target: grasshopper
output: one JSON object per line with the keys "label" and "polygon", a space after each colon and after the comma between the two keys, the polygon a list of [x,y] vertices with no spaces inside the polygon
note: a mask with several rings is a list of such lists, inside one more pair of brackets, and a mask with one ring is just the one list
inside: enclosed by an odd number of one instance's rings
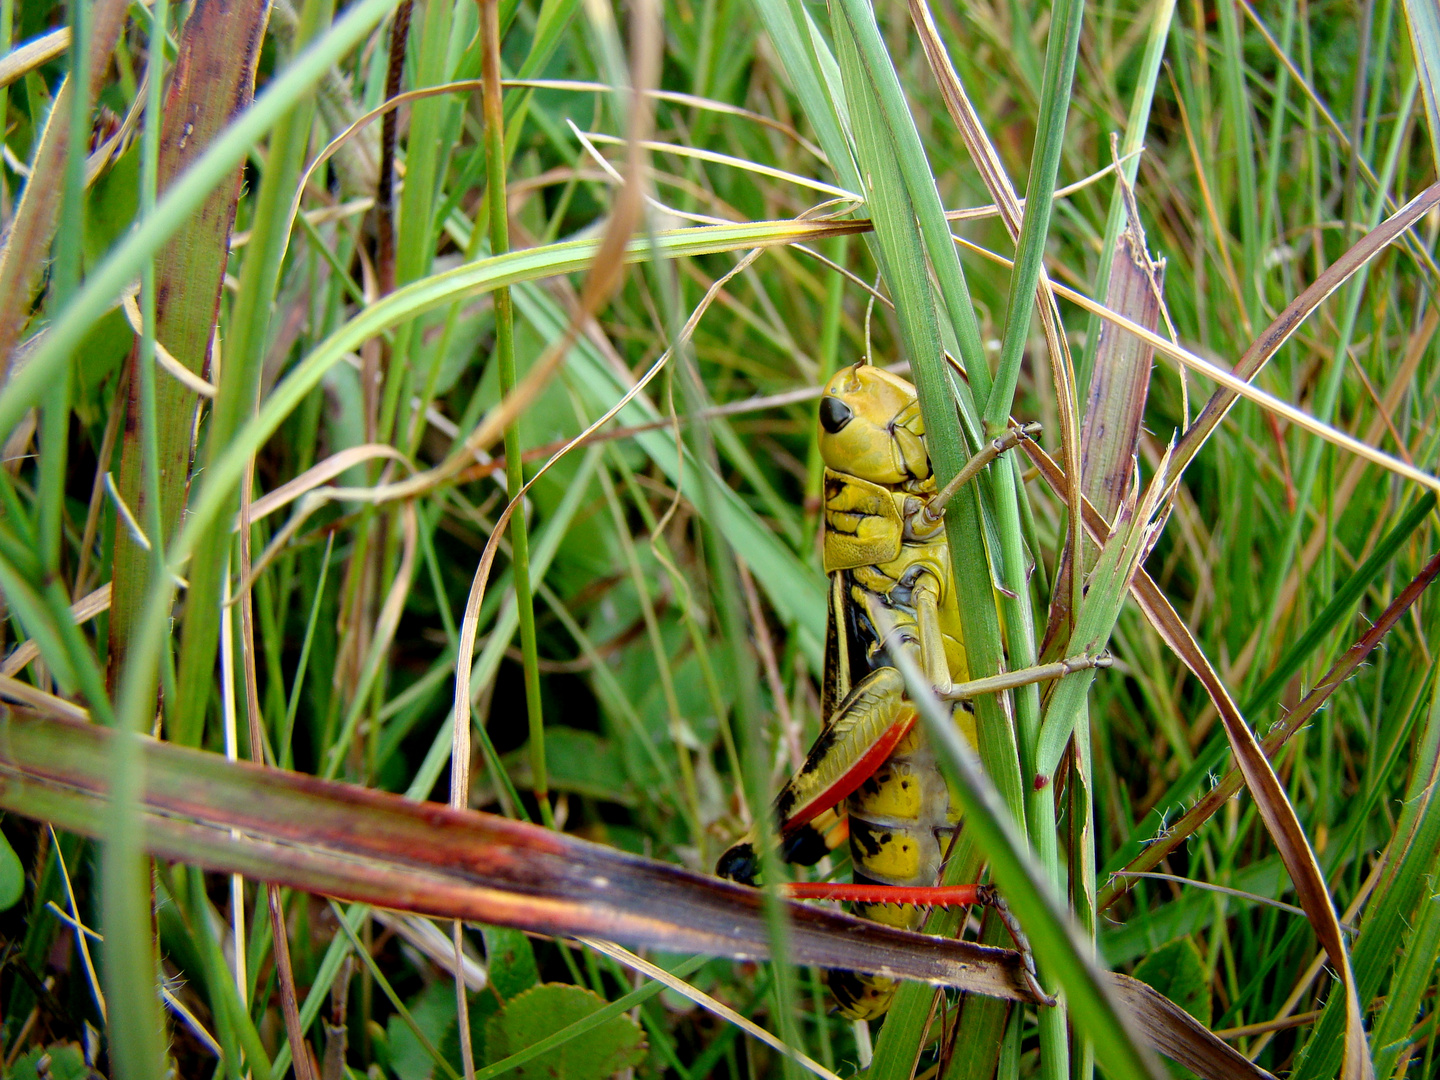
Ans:
{"label": "grasshopper", "polygon": [[[943,492],[937,492],[915,388],[905,380],[873,365],[858,364],[838,371],[826,385],[819,407],[819,448],[825,466],[823,496],[823,563],[831,585],[822,690],[822,730],[801,767],[781,789],[773,805],[784,861],[813,866],[843,837],[847,818],[854,886],[794,888],[790,894],[852,900],[855,914],[904,929],[920,927],[928,904],[998,902],[989,886],[935,889],[948,847],[961,819],[890,654],[904,648],[941,698],[951,700],[953,721],[973,746],[977,742],[972,698],[981,686],[970,683],[943,516],[943,503],[972,471],[969,467]],[[887,1010],[898,986],[892,979],[849,971],[831,971],[828,984],[842,1014],[854,1019],[875,1019]],[[753,836],[728,848],[717,864],[718,875],[754,885],[760,865]],[[1039,429],[1034,424],[989,448],[985,460]],[[1098,661],[1081,657],[1036,674],[1049,677]]]}

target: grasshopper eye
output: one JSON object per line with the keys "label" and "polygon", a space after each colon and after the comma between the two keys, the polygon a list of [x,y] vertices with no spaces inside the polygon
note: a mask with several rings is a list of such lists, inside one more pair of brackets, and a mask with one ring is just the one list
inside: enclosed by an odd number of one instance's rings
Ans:
{"label": "grasshopper eye", "polygon": [[822,399],[819,411],[820,422],[825,431],[831,434],[836,434],[846,426],[853,418],[853,412],[845,403],[834,397],[828,396]]}

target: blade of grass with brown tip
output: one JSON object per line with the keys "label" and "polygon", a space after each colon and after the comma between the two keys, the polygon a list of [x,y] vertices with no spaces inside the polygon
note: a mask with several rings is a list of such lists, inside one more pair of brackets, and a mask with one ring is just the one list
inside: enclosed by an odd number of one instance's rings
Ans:
{"label": "blade of grass with brown tip", "polygon": [[[333,896],[449,918],[460,918],[567,936],[582,934],[657,948],[754,959],[768,955],[768,933],[758,891],[523,823],[239,762],[165,743],[143,745],[145,842],[159,856]],[[950,985],[1020,1000],[1033,1000],[1016,952],[904,932],[805,905],[789,903],[792,959]],[[88,835],[105,819],[111,732],[97,726],[13,713],[0,720],[0,803]]]}

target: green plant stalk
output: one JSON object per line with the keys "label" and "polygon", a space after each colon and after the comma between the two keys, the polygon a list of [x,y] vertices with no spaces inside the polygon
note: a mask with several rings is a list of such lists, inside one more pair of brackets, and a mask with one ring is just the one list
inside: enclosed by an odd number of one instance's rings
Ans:
{"label": "green plant stalk", "polygon": [[[434,253],[434,206],[440,157],[442,121],[453,103],[446,98],[425,98],[412,105],[405,159],[405,182],[401,191],[396,244],[395,283],[405,284],[427,274]],[[446,81],[448,40],[453,20],[451,0],[426,0],[415,68],[418,86],[436,85]],[[409,397],[404,391],[411,380],[411,350],[416,325],[410,321],[397,329],[385,381],[376,438],[383,443],[391,441],[401,400]],[[429,363],[436,367],[441,361],[438,357]]]}
{"label": "green plant stalk", "polygon": [[[523,506],[513,515],[510,527],[514,583],[520,627],[533,789],[543,823],[553,827],[553,813],[549,804],[543,709],[541,702],[526,514]],[[490,238],[491,253],[499,256],[509,251],[505,135],[501,81],[498,0],[481,0],[481,33],[484,37],[482,69]],[[516,382],[512,300],[508,286],[494,291],[496,332],[495,355],[502,398],[512,393]],[[508,500],[518,499],[525,482],[518,418],[505,428],[504,439]]]}
{"label": "green plant stalk", "polygon": [[[155,366],[156,328],[155,265],[148,259],[141,273],[141,290],[138,300],[141,309],[142,325],[136,374],[139,384],[141,464],[145,490],[161,493],[158,407]],[[155,77],[147,80],[146,116],[156,118],[155,122],[145,124],[142,134],[142,162],[140,179],[139,208],[142,215],[153,212],[157,199],[163,76],[163,50],[151,49],[150,56],[155,58]],[[144,525],[152,540],[147,560],[149,580],[157,580],[165,573],[163,539],[167,535],[163,524],[161,500],[157,497],[144,500],[144,508],[148,511]],[[163,39],[168,18],[168,0],[158,0],[153,9],[152,42]],[[150,989],[137,968],[128,978],[129,987],[115,992],[130,994],[147,993]],[[167,691],[174,693],[173,672],[168,652],[162,659],[162,674],[170,676]],[[114,981],[119,982],[126,977],[117,971]]]}
{"label": "green plant stalk", "polygon": [[[300,174],[312,124],[314,100],[304,93],[274,124],[269,153],[255,200],[251,235],[240,270],[240,284],[235,297],[209,430],[208,460],[212,462],[228,447],[236,432],[253,415],[269,333],[270,316],[289,232],[286,209]],[[197,545],[197,557],[192,562],[171,737],[183,745],[199,745],[209,696],[203,690],[213,679],[214,656],[219,634],[218,596],[230,531],[228,522],[208,532]],[[331,21],[334,0],[307,0],[296,35],[297,48],[315,39]]]}
{"label": "green plant stalk", "polygon": [[[106,938],[103,949],[109,1005],[107,1018],[113,1067],[120,1078],[160,1075],[165,1063],[163,1029],[153,986],[159,970],[150,905],[150,859],[145,855],[138,800],[144,781],[139,739],[144,727],[122,727],[115,744],[111,831],[102,853],[101,900]],[[147,83],[147,123],[143,132],[140,212],[153,212],[156,198],[165,41],[168,19],[168,0],[155,0],[148,48],[153,75]],[[142,334],[140,363],[142,416],[146,480],[159,492],[154,367],[155,329],[154,260],[145,259],[142,269]],[[155,499],[149,526],[153,532],[150,581],[159,583],[164,575],[159,499]],[[89,139],[79,139],[81,161]]]}
{"label": "green plant stalk", "polygon": [[[187,887],[185,894],[189,909],[186,920],[194,946],[200,955],[203,978],[209,1003],[227,1037],[222,1041],[229,1051],[223,1064],[231,1080],[243,1080],[249,1072],[258,1080],[271,1080],[274,1074],[271,1063],[256,1028],[239,996],[232,970],[216,931],[226,923],[217,918],[208,895],[202,870],[193,866],[185,868]],[[244,1054],[244,1067],[239,1056],[236,1050]]]}
{"label": "green plant stalk", "polygon": [[[1097,955],[1095,945],[1097,933],[1096,910],[1097,875],[1096,870],[1095,813],[1093,787],[1093,756],[1090,731],[1089,702],[1088,697],[1081,705],[1074,729],[1070,774],[1067,782],[1069,895],[1072,911],[1084,939],[1091,949],[1088,958],[1093,962]],[[1090,1041],[1075,1035],[1070,1044],[1070,1064],[1072,1080],[1090,1080],[1094,1072],[1094,1047]]]}
{"label": "green plant stalk", "polygon": [[[950,316],[962,355],[967,354],[966,335],[978,333],[947,223],[914,126],[872,16],[845,8],[847,17],[834,22],[859,157],[869,183],[869,202],[878,247],[884,251],[886,275],[919,393],[928,449],[939,484],[954,476],[969,456],[955,412],[971,415],[971,441],[980,444],[973,402],[954,392],[941,350],[939,317],[926,268],[927,254],[946,298],[956,297]],[[958,596],[993,597],[994,583],[983,537],[982,492],[989,478],[964,488],[948,507],[945,520]],[[981,756],[992,779],[1001,791],[1020,835],[1025,836],[1027,795],[1023,786],[1015,729],[1001,699],[988,695],[975,701]],[[994,603],[961,603],[961,617],[971,678],[1001,670],[1003,637]],[[1056,1077],[1065,1075],[1064,1019],[1041,1019],[1046,1038],[1045,1056]],[[990,390],[983,358],[966,366],[976,398]],[[1046,842],[1032,835],[1031,841],[1048,849],[1050,867],[1056,864],[1052,805],[1039,811],[1050,823]],[[1006,521],[1014,549],[1020,546],[1017,510]],[[1015,561],[1021,584],[1016,595],[1028,598],[1022,558]],[[943,235],[943,241],[924,233],[927,217]],[[928,1001],[916,999],[911,1008],[928,1008]],[[951,269],[951,288],[946,291],[945,268]]]}
{"label": "green plant stalk", "polygon": [[[880,119],[874,123],[894,142],[889,164],[897,167],[923,242],[886,252],[884,263],[889,264],[903,251],[932,268],[969,383],[951,379],[940,354],[931,359],[931,349],[911,357],[926,427],[926,438],[940,484],[954,476],[969,456],[952,415],[956,405],[971,449],[977,451],[985,438],[980,427],[982,416],[976,405],[994,393],[973,304],[932,171],[895,70],[866,0],[835,0],[849,30],[855,74],[847,74],[847,90],[859,156],[867,159],[866,144],[883,145],[874,139],[863,139],[854,94],[868,95]],[[899,268],[886,264],[886,277]],[[836,19],[837,43],[842,39]],[[881,240],[877,221],[876,240]]]}
{"label": "green plant stalk", "polygon": [[1424,71],[1423,90],[1433,160],[1440,169],[1440,14],[1429,4],[1407,0],[1404,6],[1416,67]]}
{"label": "green plant stalk", "polygon": [[1403,1049],[1409,1044],[1412,1024],[1420,1012],[1421,1000],[1435,978],[1437,960],[1440,956],[1440,893],[1433,870],[1419,902],[1418,918],[1402,950],[1399,965],[1374,1031],[1372,1041],[1374,1048],[1376,1077],[1390,1077]]}
{"label": "green plant stalk", "polygon": [[[950,383],[941,354],[939,325],[914,206],[895,160],[904,154],[885,134],[896,129],[879,111],[861,73],[849,21],[836,19],[835,27],[842,68],[854,89],[849,98],[852,121],[870,183],[869,201],[878,247],[886,253],[887,282],[895,300],[897,317],[919,394],[928,450],[939,485],[956,475],[968,457],[951,402]],[[951,502],[945,516],[957,592],[963,596],[990,596],[993,591],[991,571],[984,552],[977,484],[967,484]],[[1013,727],[998,698],[988,695],[975,700],[982,758],[1021,828],[1025,819],[1023,790]],[[960,604],[971,678],[1001,671],[1003,641],[994,603]],[[886,63],[882,68],[872,64],[871,70],[894,71]]]}
{"label": "green plant stalk", "polygon": [[[89,139],[91,97],[89,51],[91,33],[90,4],[85,0],[73,0],[67,5],[71,34],[68,77],[69,128],[59,220],[47,307],[54,319],[76,291],[80,277],[85,163]],[[73,366],[67,363],[50,386],[41,411],[39,430],[40,456],[36,497],[39,550],[47,576],[59,574],[64,515],[69,440],[70,400]]]}
{"label": "green plant stalk", "polygon": [[683,721],[669,657],[654,606],[614,484],[607,470],[601,469],[598,474],[616,529],[616,533],[641,609],[660,681],[671,738],[680,772],[680,792],[683,797],[682,807],[690,832],[690,843],[699,844],[704,836],[700,800],[693,763],[683,735]]}
{"label": "green plant stalk", "polygon": [[[745,624],[748,620],[740,595],[733,560],[737,558],[714,523],[715,489],[721,483],[713,468],[704,470],[700,488],[691,496],[704,527],[701,541],[711,576],[711,591],[723,640],[730,653],[735,680],[735,710],[740,731],[744,733],[742,765],[743,791],[751,819],[761,829],[770,821],[765,725],[758,697],[759,677]],[[789,878],[775,845],[761,844],[765,920],[770,938],[775,999],[774,1014],[778,1037],[791,1046],[799,1046],[794,1011],[798,996],[794,971],[789,962],[789,923],[778,886]],[[671,341],[677,344],[673,364],[677,364],[686,408],[691,414],[704,412],[709,402],[691,354],[679,341],[678,319],[672,318]],[[686,439],[697,462],[713,465],[716,460],[708,426],[694,422],[686,426]],[[787,1055],[782,1062],[787,1080],[798,1080],[798,1068]],[[675,311],[673,283],[665,292],[668,310]]]}
{"label": "green plant stalk", "polygon": [[[1038,655],[1032,603],[1027,571],[1029,556],[1022,539],[1019,501],[1023,494],[1012,453],[993,463],[996,529],[999,535],[1002,559],[1000,568],[1007,594],[1001,594],[1008,665],[1017,669],[1035,665]],[[1026,828],[1034,853],[1059,893],[1064,891],[1065,879],[1060,865],[1054,784],[1037,787],[1033,784],[1026,786]],[[1070,1073],[1067,1011],[1063,1001],[1038,1013],[1042,1074],[1060,1080]],[[1040,685],[1033,683],[1017,689],[1012,695],[1022,779],[1033,773],[1041,726]]]}
{"label": "green plant stalk", "polygon": [[1038,282],[1041,275],[1066,124],[1084,10],[1084,0],[1057,0],[1052,11],[1035,144],[1033,149],[1015,265],[1011,278],[999,366],[985,406],[986,434],[996,435],[1008,422],[1029,336]]}
{"label": "green plant stalk", "polygon": [[[1279,180],[1289,169],[1286,132],[1287,123],[1292,119],[1289,98],[1291,78],[1289,68],[1282,64],[1276,74],[1273,93],[1276,104],[1271,119],[1267,142],[1267,151],[1259,207],[1261,215],[1258,232],[1262,242],[1268,246],[1273,240],[1274,224]],[[1281,53],[1289,54],[1294,35],[1296,8],[1295,0],[1287,0],[1283,5],[1283,19],[1279,40]]]}
{"label": "green plant stalk", "polygon": [[[1223,201],[1228,196],[1229,205],[1222,201],[1218,208],[1221,221],[1227,221],[1232,208],[1236,210],[1241,226],[1242,248],[1241,267],[1250,269],[1241,278],[1242,310],[1238,313],[1242,327],[1249,331],[1252,316],[1261,311],[1258,282],[1263,253],[1258,232],[1257,197],[1252,122],[1245,90],[1244,53],[1240,31],[1240,13],[1234,4],[1217,12],[1223,46],[1220,52],[1221,100],[1225,121],[1233,139],[1233,172],[1227,172],[1233,183],[1225,183],[1217,193]],[[1384,205],[1382,196],[1377,202]]]}

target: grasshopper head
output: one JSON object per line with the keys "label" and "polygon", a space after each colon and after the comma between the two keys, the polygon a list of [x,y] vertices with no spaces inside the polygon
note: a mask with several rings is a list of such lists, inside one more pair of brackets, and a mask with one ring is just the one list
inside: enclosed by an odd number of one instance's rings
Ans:
{"label": "grasshopper head", "polygon": [[819,446],[823,460],[831,470],[887,486],[927,480],[932,471],[923,440],[924,432],[916,391],[910,383],[882,369],[868,365],[856,365],[839,370],[827,384],[820,404]]}

